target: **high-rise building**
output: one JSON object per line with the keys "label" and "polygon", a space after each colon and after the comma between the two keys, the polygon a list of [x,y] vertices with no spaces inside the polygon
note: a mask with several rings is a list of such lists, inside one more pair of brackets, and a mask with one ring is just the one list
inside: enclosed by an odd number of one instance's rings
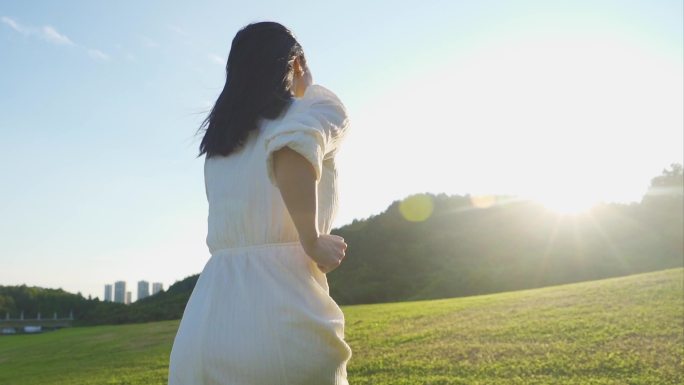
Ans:
{"label": "high-rise building", "polygon": [[152,295],[153,295],[163,290],[163,284],[160,282],[154,282],[152,286]]}
{"label": "high-rise building", "polygon": [[131,304],[132,295],[131,291],[127,291],[126,293],[126,297],[125,304]]}
{"label": "high-rise building", "polygon": [[121,303],[125,303],[126,287],[126,282],[124,281],[116,281],[114,285],[114,302]]}
{"label": "high-rise building", "polygon": [[112,294],[113,286],[110,284],[105,284],[105,288],[104,301],[108,301],[111,302],[112,300]]}
{"label": "high-rise building", "polygon": [[149,282],[147,281],[142,280],[138,282],[138,289],[137,300],[148,297],[150,295],[149,292]]}

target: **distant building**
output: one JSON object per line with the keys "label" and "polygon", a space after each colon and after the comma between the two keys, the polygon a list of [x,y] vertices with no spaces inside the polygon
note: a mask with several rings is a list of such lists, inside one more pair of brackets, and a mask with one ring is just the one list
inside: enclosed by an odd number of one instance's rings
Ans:
{"label": "distant building", "polygon": [[152,295],[153,295],[163,290],[163,284],[160,282],[154,282],[152,288]]}
{"label": "distant building", "polygon": [[125,304],[131,304],[131,301],[132,295],[131,291],[127,291],[126,294]]}
{"label": "distant building", "polygon": [[138,295],[137,300],[148,297],[150,295],[149,292],[149,282],[147,281],[142,280],[138,282]]}
{"label": "distant building", "polygon": [[126,282],[124,281],[117,281],[114,285],[114,302],[121,303],[125,303],[126,287]]}
{"label": "distant building", "polygon": [[108,301],[111,302],[112,300],[112,296],[113,286],[110,284],[105,284],[105,288],[104,301]]}

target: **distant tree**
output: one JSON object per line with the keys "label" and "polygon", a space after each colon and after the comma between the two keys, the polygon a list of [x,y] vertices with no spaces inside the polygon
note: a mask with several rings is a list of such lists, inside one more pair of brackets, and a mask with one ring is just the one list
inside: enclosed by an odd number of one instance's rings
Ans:
{"label": "distant tree", "polygon": [[684,230],[683,214],[684,210],[684,174],[682,164],[672,163],[669,169],[663,169],[661,175],[652,178],[650,186],[639,207],[641,221],[656,231],[663,240],[675,254],[681,254],[684,247],[682,241]]}
{"label": "distant tree", "polygon": [[682,164],[674,163],[670,165],[670,169],[663,169],[662,174],[651,179],[651,183],[647,192],[641,201],[647,204],[649,200],[681,201],[684,196],[684,174]]}

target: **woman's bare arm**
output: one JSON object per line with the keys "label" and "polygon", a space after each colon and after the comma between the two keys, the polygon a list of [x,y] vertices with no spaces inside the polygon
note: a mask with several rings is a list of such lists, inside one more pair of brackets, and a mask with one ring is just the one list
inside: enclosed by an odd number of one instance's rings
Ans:
{"label": "woman's bare arm", "polygon": [[285,146],[273,153],[273,169],[275,178],[285,204],[296,227],[303,244],[311,245],[319,236],[317,211],[317,187],[314,168],[304,157],[289,147]]}
{"label": "woman's bare arm", "polygon": [[321,271],[327,273],[338,267],[345,256],[347,245],[341,236],[330,234],[320,234],[317,227],[318,219],[318,203],[316,173],[313,165],[303,156],[286,146],[273,152],[273,172],[276,183],[299,234],[300,241],[306,253],[314,260]]}

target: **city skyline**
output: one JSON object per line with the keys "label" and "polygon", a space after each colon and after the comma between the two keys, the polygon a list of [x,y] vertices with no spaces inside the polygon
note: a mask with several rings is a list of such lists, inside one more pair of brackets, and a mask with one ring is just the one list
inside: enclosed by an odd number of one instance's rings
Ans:
{"label": "city skyline", "polygon": [[[127,286],[127,281],[119,280],[111,284],[104,284],[104,292],[103,301],[109,301],[127,304],[132,303],[132,292],[125,289]],[[137,296],[135,301],[154,295],[163,290],[163,282],[152,282],[152,293],[149,289],[149,281],[145,280],[141,280],[137,282]],[[116,294],[117,290],[121,293],[126,293],[118,296]],[[112,300],[112,290],[114,290],[114,297]],[[95,298],[100,298],[96,296]]]}

